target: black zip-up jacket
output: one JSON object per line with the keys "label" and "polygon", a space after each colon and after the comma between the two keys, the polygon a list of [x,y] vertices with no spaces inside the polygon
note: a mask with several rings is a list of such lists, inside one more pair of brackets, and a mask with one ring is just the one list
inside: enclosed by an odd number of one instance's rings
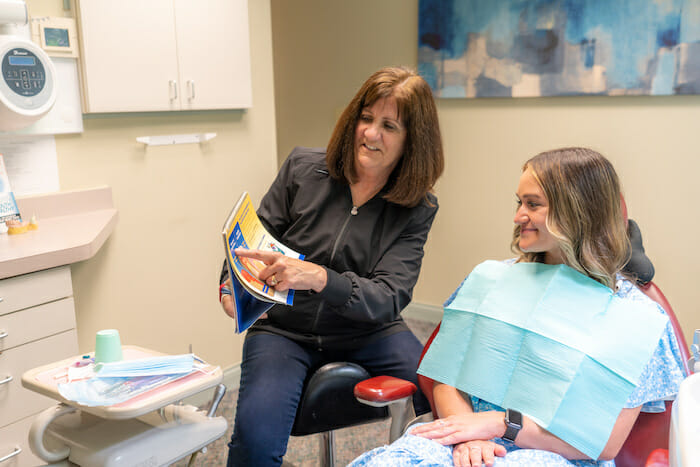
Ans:
{"label": "black zip-up jacket", "polygon": [[[326,287],[320,292],[296,290],[293,306],[276,305],[268,311],[268,318],[259,320],[250,328],[249,333],[269,332],[323,348],[353,348],[377,337],[408,329],[399,314],[409,303],[420,271],[424,245],[438,208],[437,199],[432,193],[415,208],[403,207],[383,199],[384,190],[353,212],[353,204],[349,186],[330,178],[325,159],[325,149],[299,148],[294,149],[283,165],[271,187],[263,198],[257,213],[267,230],[282,243],[306,256],[306,260],[325,267],[328,279]],[[225,266],[220,282],[228,278]]]}

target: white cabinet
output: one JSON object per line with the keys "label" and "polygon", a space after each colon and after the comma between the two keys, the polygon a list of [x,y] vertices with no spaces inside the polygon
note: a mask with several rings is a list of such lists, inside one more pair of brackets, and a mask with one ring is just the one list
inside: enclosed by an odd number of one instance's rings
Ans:
{"label": "white cabinet", "polygon": [[23,373],[33,368],[58,360],[76,355],[78,351],[74,306],[69,265],[0,280],[0,460],[0,467],[36,466],[43,462],[28,449],[28,438],[29,428],[36,414],[55,403],[55,401],[22,387],[21,380]]}
{"label": "white cabinet", "polygon": [[84,112],[89,113],[248,108],[252,103],[247,0],[76,0],[81,48],[81,72]]}

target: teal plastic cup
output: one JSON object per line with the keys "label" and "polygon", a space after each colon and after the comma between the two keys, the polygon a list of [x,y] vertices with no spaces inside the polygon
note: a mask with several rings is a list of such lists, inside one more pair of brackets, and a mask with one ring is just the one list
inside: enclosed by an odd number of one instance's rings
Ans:
{"label": "teal plastic cup", "polygon": [[95,363],[108,363],[122,360],[122,349],[118,330],[114,329],[105,329],[97,332],[96,336],[95,351]]}

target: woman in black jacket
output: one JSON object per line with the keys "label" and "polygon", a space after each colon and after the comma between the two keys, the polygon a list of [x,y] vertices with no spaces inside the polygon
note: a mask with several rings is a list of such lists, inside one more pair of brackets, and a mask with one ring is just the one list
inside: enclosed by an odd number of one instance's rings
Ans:
{"label": "woman in black jacket", "polygon": [[[391,375],[416,382],[416,369],[422,346],[399,315],[409,302],[420,271],[424,244],[439,206],[431,191],[443,169],[444,161],[436,108],[429,85],[415,73],[403,68],[384,68],[373,74],[360,89],[338,120],[327,149],[294,148],[256,211],[267,230],[282,243],[306,256],[300,261],[273,252],[238,250],[237,254],[263,261],[267,266],[259,272],[259,279],[280,291],[296,289],[294,306],[276,305],[250,328],[244,342],[241,381],[233,435],[230,444],[228,466],[281,465],[305,380],[319,367],[334,360],[358,363],[374,375]],[[430,411],[422,393],[413,398],[417,414]],[[222,305],[229,316],[234,314],[230,295],[222,295]],[[225,270],[220,282],[229,280]]]}

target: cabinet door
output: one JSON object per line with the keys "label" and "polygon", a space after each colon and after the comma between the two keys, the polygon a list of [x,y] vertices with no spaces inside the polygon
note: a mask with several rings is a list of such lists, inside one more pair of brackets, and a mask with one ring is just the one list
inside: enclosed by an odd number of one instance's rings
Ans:
{"label": "cabinet door", "polygon": [[172,0],[83,0],[78,2],[79,15],[84,106],[86,112],[112,112],[176,110],[180,108],[178,89],[178,73]]}
{"label": "cabinet door", "polygon": [[182,109],[203,109],[246,108],[252,105],[250,69],[250,56],[247,0],[208,0],[204,1],[174,0],[178,56],[180,72]]}

